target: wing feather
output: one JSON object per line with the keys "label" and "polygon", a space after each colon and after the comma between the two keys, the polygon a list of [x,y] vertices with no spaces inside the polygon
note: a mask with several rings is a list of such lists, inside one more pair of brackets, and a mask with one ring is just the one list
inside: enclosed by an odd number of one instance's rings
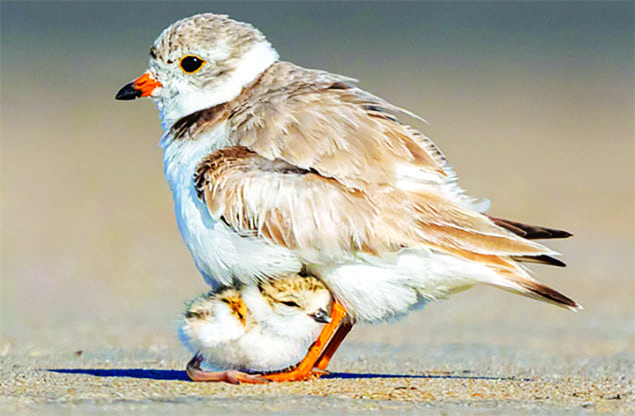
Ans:
{"label": "wing feather", "polygon": [[[386,185],[367,187],[362,190],[347,187],[338,181],[292,165],[280,159],[271,161],[244,147],[236,146],[215,151],[202,162],[197,171],[196,181],[199,193],[206,202],[212,215],[222,219],[240,233],[264,238],[298,252],[307,259],[314,260],[318,256],[336,258],[362,252],[377,254],[396,252],[405,247],[432,247],[468,258],[478,256],[539,256],[552,253],[549,249],[530,241],[523,239],[492,223],[487,217],[451,203],[438,195],[410,192]],[[507,260],[491,260],[487,262],[510,264]]]}
{"label": "wing feather", "polygon": [[[393,115],[401,110],[356,87],[352,80],[330,74],[308,70],[280,61],[267,71],[251,93],[258,96],[257,100],[244,101],[231,115],[234,144],[247,147],[269,160],[281,159],[298,167],[315,170],[325,177],[334,178],[349,187],[361,188],[369,184],[396,184],[399,178],[399,169],[404,166],[416,170],[431,172],[442,178],[449,177],[451,171],[442,154],[429,139],[407,126],[398,122]],[[282,78],[291,80],[286,88],[274,89],[276,83],[272,80]],[[258,91],[266,86],[267,91]]]}

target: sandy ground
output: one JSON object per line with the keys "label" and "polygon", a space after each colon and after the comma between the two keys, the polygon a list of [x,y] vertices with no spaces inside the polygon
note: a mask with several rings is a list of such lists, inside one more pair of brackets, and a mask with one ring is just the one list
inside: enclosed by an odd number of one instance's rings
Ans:
{"label": "sandy ground", "polygon": [[139,414],[244,414],[248,413],[299,414],[355,414],[375,410],[384,413],[417,414],[582,414],[591,413],[628,414],[635,412],[633,385],[633,357],[626,354],[602,355],[591,358],[574,358],[568,354],[549,355],[521,349],[488,345],[393,346],[384,344],[362,344],[353,342],[342,347],[332,368],[332,374],[320,380],[310,382],[236,386],[190,382],[181,368],[187,357],[168,348],[132,349],[104,349],[93,351],[71,351],[55,354],[8,355],[2,358],[2,414],[108,414],[124,412]]}
{"label": "sandy ground", "polygon": [[[257,412],[284,414],[288,412],[306,414],[360,413],[371,409],[417,414],[437,414],[442,411],[482,414],[576,414],[588,412],[625,413],[634,412],[631,374],[623,370],[608,374],[605,367],[610,362],[622,367],[619,357],[587,364],[586,374],[562,373],[563,368],[553,368],[537,376],[513,367],[513,360],[502,351],[488,349],[498,362],[509,360],[505,367],[476,371],[399,371],[400,364],[378,364],[379,360],[391,363],[394,354],[421,354],[421,350],[389,349],[376,353],[377,346],[352,345],[345,348],[342,353],[356,360],[341,360],[336,367],[347,372],[336,372],[323,380],[301,383],[273,384],[262,386],[190,383],[170,354],[137,350],[126,350],[82,354],[81,358],[71,354],[4,361],[2,397],[3,414],[54,413],[80,412],[84,414],[107,414],[126,410],[141,414],[197,414],[203,412],[227,414],[241,414]],[[44,370],[52,363],[63,368],[56,370]],[[112,369],[108,358],[119,365]]]}
{"label": "sandy ground", "polygon": [[175,324],[184,300],[206,290],[176,230],[170,193],[162,177],[161,151],[156,145],[161,133],[155,110],[149,101],[123,103],[112,100],[119,87],[146,70],[148,45],[173,19],[209,9],[209,4],[153,3],[56,3],[2,2],[1,134],[0,414],[13,414],[327,414],[372,412],[414,414],[635,414],[633,385],[635,370],[635,153],[632,3],[526,3],[522,5],[414,3],[293,4],[278,9],[265,3],[212,4],[214,9],[253,23],[266,33],[286,60],[359,78],[362,86],[425,117],[432,125],[421,127],[442,147],[471,195],[491,198],[493,215],[567,229],[576,237],[551,244],[568,264],[566,269],[532,266],[535,276],[577,300],[586,309],[573,313],[486,287],[476,288],[390,324],[355,328],[333,360],[331,377],[313,382],[248,386],[198,384],[187,381],[183,368],[189,357],[175,336]]}

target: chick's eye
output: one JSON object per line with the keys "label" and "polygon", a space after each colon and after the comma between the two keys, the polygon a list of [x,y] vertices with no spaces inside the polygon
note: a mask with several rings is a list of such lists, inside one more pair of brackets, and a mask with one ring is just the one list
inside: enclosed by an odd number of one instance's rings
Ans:
{"label": "chick's eye", "polygon": [[282,301],[281,303],[284,305],[291,307],[295,307],[300,308],[300,306],[297,302],[293,301]]}
{"label": "chick's eye", "polygon": [[187,73],[193,73],[199,70],[203,65],[206,61],[199,57],[191,55],[188,55],[180,59],[180,66],[183,71]]}

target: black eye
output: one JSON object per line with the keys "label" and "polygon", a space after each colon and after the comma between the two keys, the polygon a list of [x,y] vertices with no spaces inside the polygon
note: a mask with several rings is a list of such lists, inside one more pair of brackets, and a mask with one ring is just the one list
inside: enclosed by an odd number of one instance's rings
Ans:
{"label": "black eye", "polygon": [[193,73],[200,69],[206,61],[196,56],[188,55],[180,59],[180,68],[187,73]]}
{"label": "black eye", "polygon": [[300,308],[300,305],[294,301],[281,301],[281,303],[287,306],[292,307]]}
{"label": "black eye", "polygon": [[156,59],[157,59],[156,48],[153,46],[150,50],[149,54],[151,58]]}

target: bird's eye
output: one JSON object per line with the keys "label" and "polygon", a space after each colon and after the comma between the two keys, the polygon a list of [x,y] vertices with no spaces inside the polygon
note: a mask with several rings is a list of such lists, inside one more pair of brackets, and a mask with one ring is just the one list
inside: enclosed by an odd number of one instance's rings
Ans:
{"label": "bird's eye", "polygon": [[183,71],[190,74],[195,72],[199,70],[206,62],[205,60],[199,57],[192,55],[187,55],[181,59],[179,65]]}
{"label": "bird's eye", "polygon": [[281,301],[282,304],[287,306],[292,307],[300,308],[300,306],[297,302],[293,301]]}
{"label": "bird's eye", "polygon": [[199,318],[200,318],[200,315],[198,313],[190,311],[187,311],[185,315],[186,319]]}

